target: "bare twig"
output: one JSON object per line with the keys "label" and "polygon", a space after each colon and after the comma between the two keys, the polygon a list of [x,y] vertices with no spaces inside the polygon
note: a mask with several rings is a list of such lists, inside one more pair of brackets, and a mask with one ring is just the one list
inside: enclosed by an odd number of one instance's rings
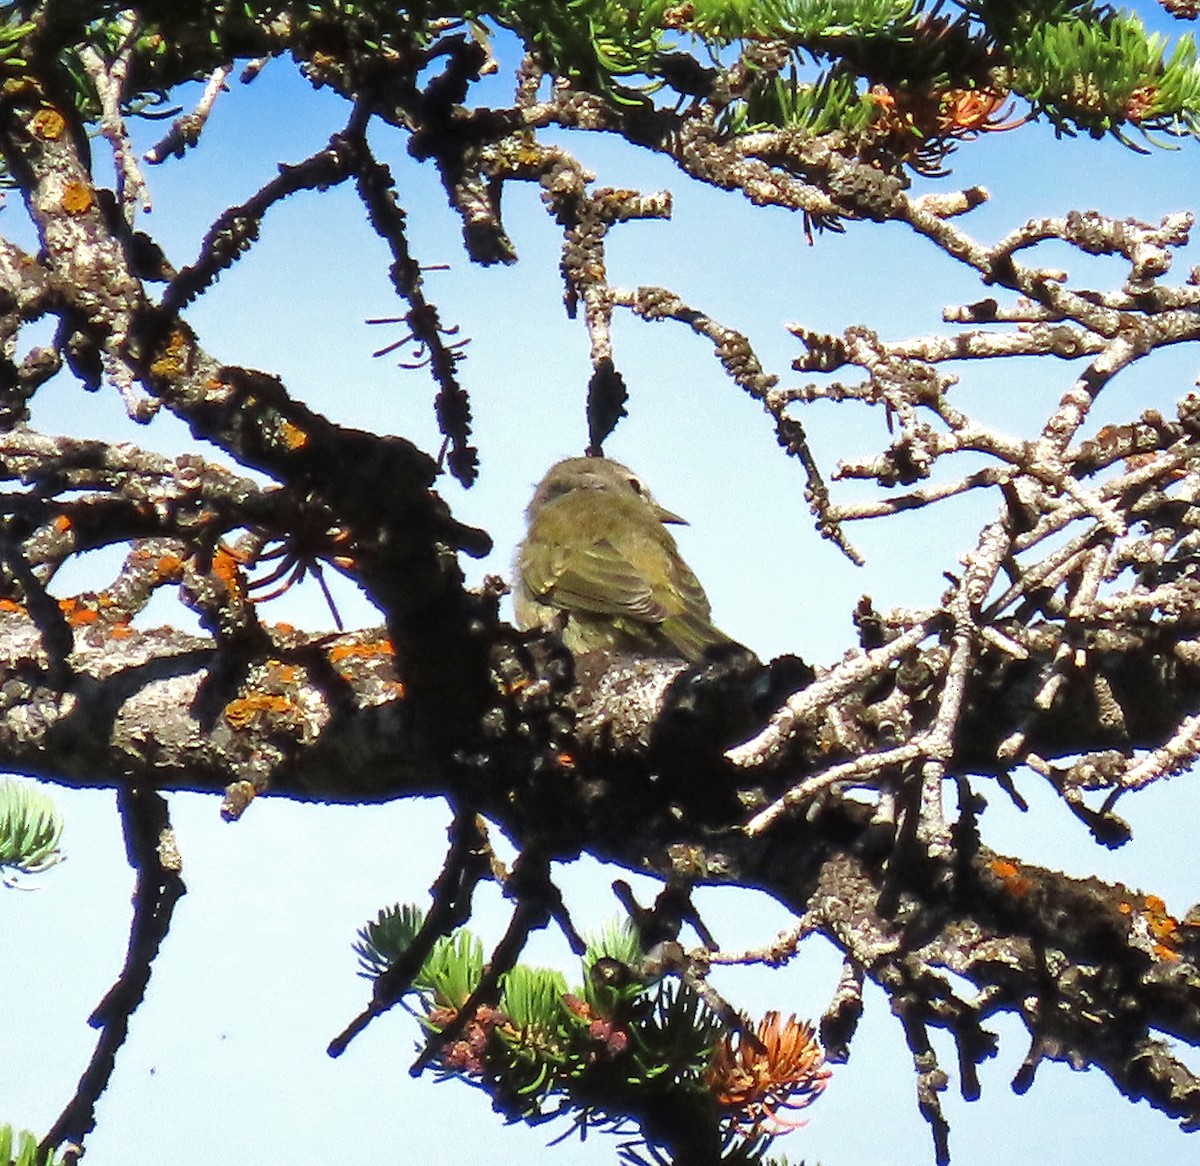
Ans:
{"label": "bare twig", "polygon": [[170,926],[174,907],[185,891],[167,813],[167,803],[159,793],[140,787],[122,788],[118,798],[129,863],[136,874],[127,958],[118,979],[92,1014],[89,1022],[100,1031],[100,1038],[74,1095],[42,1141],[40,1150],[47,1154],[65,1142],[81,1146],[95,1125],[95,1106],[109,1083],[118,1052],[127,1037],[130,1019],[144,998],[153,963]]}

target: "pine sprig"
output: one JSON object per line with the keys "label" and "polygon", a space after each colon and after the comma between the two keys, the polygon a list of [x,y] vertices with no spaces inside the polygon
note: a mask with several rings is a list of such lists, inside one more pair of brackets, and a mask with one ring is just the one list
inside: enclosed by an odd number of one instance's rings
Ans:
{"label": "pine sprig", "polygon": [[1147,32],[1137,16],[1115,13],[1103,20],[1087,21],[1075,18],[1030,25],[1011,45],[1014,90],[1030,100],[1036,111],[1045,113],[1059,132],[1073,133],[1080,129],[1096,137],[1119,132],[1126,126],[1177,134],[1195,134],[1200,128],[1200,73],[1195,42],[1189,34],[1180,38],[1168,55],[1168,38]]}
{"label": "pine sprig", "polygon": [[0,1166],[59,1166],[66,1159],[55,1155],[53,1151],[40,1152],[37,1137],[27,1130],[17,1131],[9,1124],[0,1124]]}
{"label": "pine sprig", "polygon": [[[412,981],[413,990],[419,993],[427,1005],[455,1009],[469,997],[482,976],[483,962],[482,946],[479,940],[465,929],[450,936],[445,936],[435,941],[429,956]],[[373,979],[387,972],[409,948],[424,922],[424,913],[413,904],[398,904],[380,911],[375,920],[367,923],[359,931],[354,947],[359,960],[361,975]]]}
{"label": "pine sprig", "polygon": [[[560,971],[518,964],[502,977],[497,1005],[480,1005],[439,1049],[435,1066],[440,1080],[457,1079],[488,1092],[497,1108],[512,1120],[538,1124],[559,1117],[570,1118],[574,1130],[625,1128],[656,1107],[666,1105],[685,1129],[705,1129],[725,1162],[760,1162],[772,1137],[782,1131],[766,1122],[777,1105],[806,1105],[825,1085],[821,1051],[805,1025],[768,1019],[787,1058],[762,1046],[762,1060],[747,1069],[745,1048],[691,986],[676,978],[648,982],[641,973],[645,958],[632,927],[613,921],[590,939],[582,959],[583,985],[572,989]],[[446,1033],[482,975],[483,957],[480,941],[465,929],[439,940],[412,983],[422,1025],[433,1034]],[[421,928],[423,913],[409,904],[384,910],[360,931],[356,949],[365,975],[382,975],[402,956]],[[803,1074],[795,1072],[797,1050],[805,1054]],[[647,1151],[655,1154],[654,1135],[648,1135]]]}
{"label": "pine sprig", "polygon": [[7,885],[15,885],[15,876],[38,874],[61,861],[63,856],[59,848],[63,823],[52,800],[30,784],[6,779],[0,786],[0,879]]}

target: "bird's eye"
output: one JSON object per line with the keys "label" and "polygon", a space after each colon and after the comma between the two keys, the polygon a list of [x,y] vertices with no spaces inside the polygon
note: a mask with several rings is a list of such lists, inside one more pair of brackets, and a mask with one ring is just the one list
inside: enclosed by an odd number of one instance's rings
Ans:
{"label": "bird's eye", "polygon": [[628,482],[633,491],[639,495],[645,496],[646,492],[645,489],[639,479],[635,477],[629,477]]}

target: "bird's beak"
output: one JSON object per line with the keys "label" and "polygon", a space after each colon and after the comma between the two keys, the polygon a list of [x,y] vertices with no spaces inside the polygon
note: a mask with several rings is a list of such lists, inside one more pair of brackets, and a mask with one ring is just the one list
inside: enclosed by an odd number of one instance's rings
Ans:
{"label": "bird's beak", "polygon": [[688,525],[687,520],[666,509],[655,502],[655,512],[660,521],[665,524],[671,524]]}

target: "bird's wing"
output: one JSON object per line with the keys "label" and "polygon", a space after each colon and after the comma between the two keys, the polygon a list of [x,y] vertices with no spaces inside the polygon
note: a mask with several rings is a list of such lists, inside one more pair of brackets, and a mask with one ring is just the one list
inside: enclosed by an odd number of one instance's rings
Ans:
{"label": "bird's wing", "polygon": [[554,552],[523,564],[525,584],[533,594],[565,610],[615,616],[624,616],[646,622],[659,622],[671,615],[671,608],[664,604],[637,563],[618,551],[608,539],[600,540],[568,550],[556,548]]}
{"label": "bird's wing", "polygon": [[677,559],[678,569],[673,581],[673,590],[677,598],[676,609],[661,625],[660,632],[687,660],[699,661],[710,646],[727,642],[729,638],[712,624],[710,604],[696,576],[681,559]]}

